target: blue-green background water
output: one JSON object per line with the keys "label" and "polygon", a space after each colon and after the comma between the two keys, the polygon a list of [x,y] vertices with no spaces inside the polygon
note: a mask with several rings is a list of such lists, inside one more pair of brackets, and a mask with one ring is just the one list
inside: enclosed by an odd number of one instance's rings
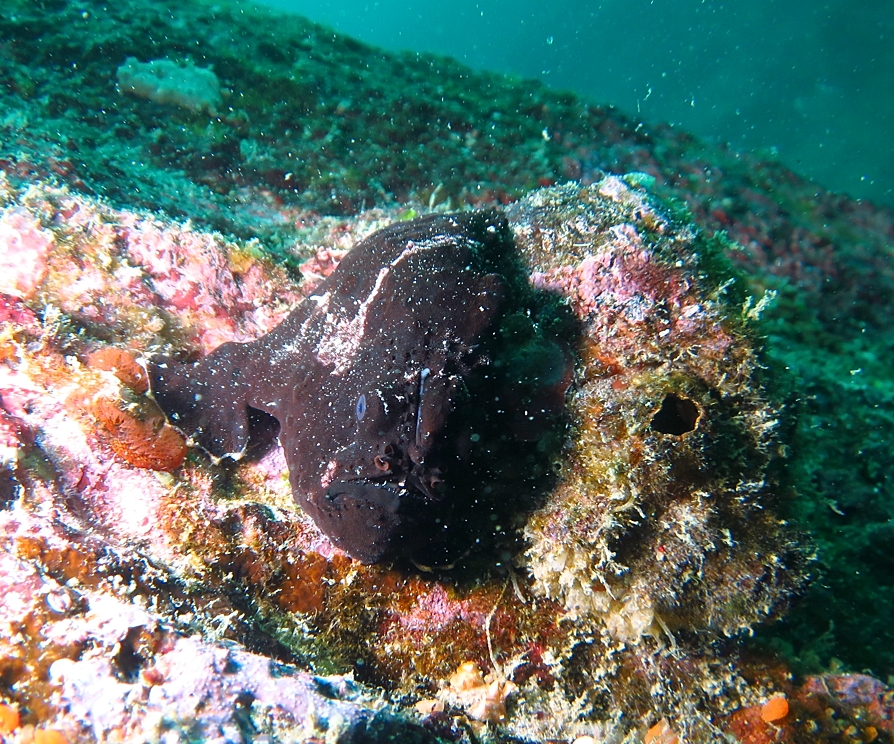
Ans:
{"label": "blue-green background water", "polygon": [[263,0],[267,4],[301,14],[361,40],[387,48],[443,53],[475,67],[541,80],[553,88],[574,90],[595,102],[614,104],[647,122],[669,121],[714,142],[729,142],[733,148],[776,154],[783,163],[830,189],[894,206],[894,3],[890,0],[829,0],[756,0],[724,3],[701,0],[560,0],[544,3],[534,0],[455,0],[449,4],[407,0]]}

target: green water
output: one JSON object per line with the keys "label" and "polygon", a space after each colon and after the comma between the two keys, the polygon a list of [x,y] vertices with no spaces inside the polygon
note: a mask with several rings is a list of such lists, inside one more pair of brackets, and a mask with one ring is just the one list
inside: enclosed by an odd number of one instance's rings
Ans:
{"label": "green water", "polygon": [[575,90],[597,103],[612,103],[648,122],[669,121],[706,139],[779,158],[786,165],[832,190],[894,206],[894,4],[888,0],[814,2],[810,0],[755,0],[735,3],[698,0],[556,0],[547,4],[530,0],[457,0],[449,4],[431,4],[416,0],[264,0],[268,4],[299,13],[349,35],[386,48],[436,52],[452,56],[472,66],[544,81],[553,88]]}

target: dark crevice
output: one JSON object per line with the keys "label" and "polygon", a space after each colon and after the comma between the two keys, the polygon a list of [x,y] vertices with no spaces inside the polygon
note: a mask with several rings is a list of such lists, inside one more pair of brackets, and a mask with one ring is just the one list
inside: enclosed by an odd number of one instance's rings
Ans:
{"label": "dark crevice", "polygon": [[665,397],[659,410],[653,417],[651,421],[651,426],[653,430],[663,434],[682,435],[693,431],[696,427],[700,414],[699,407],[691,400],[669,392]]}

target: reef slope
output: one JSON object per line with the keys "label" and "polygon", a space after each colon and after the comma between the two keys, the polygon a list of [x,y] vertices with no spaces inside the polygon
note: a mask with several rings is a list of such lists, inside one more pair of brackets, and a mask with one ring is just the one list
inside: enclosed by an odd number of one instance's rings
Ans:
{"label": "reef slope", "polygon": [[[309,740],[377,731],[449,738],[485,735],[519,740],[645,737],[712,739],[720,729],[746,742],[891,740],[890,691],[877,679],[894,672],[893,489],[889,473],[894,392],[889,320],[894,302],[892,212],[824,191],[771,160],[743,155],[531,83],[472,71],[449,59],[382,53],[304,21],[222,3],[10,2],[0,21],[2,215],[0,219],[0,488],[3,558],[17,590],[4,595],[0,693],[22,716],[14,737],[30,740],[32,724],[88,739],[188,729],[192,715],[156,716],[194,659],[275,659],[288,664],[303,690],[346,705],[316,721],[265,710],[266,693],[205,686],[195,729],[207,738]],[[195,362],[226,341],[254,340],[286,317],[354,244],[379,227],[426,213],[502,204],[534,284],[565,303],[583,333],[565,337],[573,374],[522,342],[511,364],[524,384],[533,369],[567,394],[568,428],[519,460],[512,436],[491,475],[502,510],[486,520],[487,545],[446,574],[358,566],[336,551],[292,503],[279,450],[240,464],[213,467],[170,429],[149,398],[137,354],[159,350]],[[87,725],[78,716],[81,692],[125,711]],[[781,623],[765,624],[803,590],[805,570],[815,579]],[[789,713],[761,708],[771,694],[788,696]],[[94,687],[78,687],[78,669],[101,669]],[[117,613],[143,631],[100,626]],[[534,339],[549,323],[545,318],[518,327]],[[358,680],[314,682],[300,670]],[[743,628],[754,629],[763,646],[743,645]]]}

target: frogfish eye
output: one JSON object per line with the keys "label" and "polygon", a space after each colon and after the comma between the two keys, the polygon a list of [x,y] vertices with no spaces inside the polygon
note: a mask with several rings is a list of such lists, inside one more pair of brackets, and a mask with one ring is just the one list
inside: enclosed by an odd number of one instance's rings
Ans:
{"label": "frogfish eye", "polygon": [[365,417],[367,409],[365,394],[361,394],[358,398],[355,404],[355,415],[358,421],[361,421]]}

